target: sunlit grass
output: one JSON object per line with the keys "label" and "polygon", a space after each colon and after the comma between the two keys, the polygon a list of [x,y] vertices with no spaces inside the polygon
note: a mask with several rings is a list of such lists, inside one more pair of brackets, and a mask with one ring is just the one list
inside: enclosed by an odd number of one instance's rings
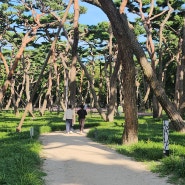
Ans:
{"label": "sunlit grass", "polygon": [[[41,117],[36,115],[34,119],[28,116],[25,120],[20,133],[15,132],[21,118],[21,113],[19,117],[15,117],[11,112],[5,111],[6,112],[1,112],[0,117],[0,160],[0,184],[5,185],[5,184],[10,185],[43,185],[44,181],[42,177],[45,175],[42,171],[42,160],[40,156],[41,148],[41,144],[38,139],[40,134],[46,132],[50,132],[52,123],[56,123],[61,124],[61,118],[55,113],[50,114],[48,111],[45,116]],[[32,126],[34,129],[34,136],[35,137],[31,138],[30,133],[30,129]]]}

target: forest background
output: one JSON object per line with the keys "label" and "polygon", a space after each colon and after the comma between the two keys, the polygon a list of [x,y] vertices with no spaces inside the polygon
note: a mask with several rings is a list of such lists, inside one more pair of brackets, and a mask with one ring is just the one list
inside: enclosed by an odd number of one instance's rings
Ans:
{"label": "forest background", "polygon": [[[71,103],[74,107],[78,107],[82,103],[88,104],[89,108],[95,108],[104,120],[108,121],[112,121],[117,112],[118,105],[122,105],[125,115],[125,126],[123,132],[122,140],[124,144],[129,144],[138,142],[138,111],[152,111],[153,117],[160,117],[165,113],[171,121],[171,128],[180,132],[185,132],[185,124],[183,118],[184,114],[185,88],[185,75],[184,71],[185,57],[185,28],[184,0],[177,1],[151,0],[124,1],[84,0],[88,3],[98,7],[106,14],[110,22],[102,22],[95,25],[78,24],[79,16],[86,13],[86,8],[79,5],[78,0],[70,1],[27,1],[23,0],[19,1],[9,1],[3,0],[0,4],[1,23],[0,32],[0,58],[1,63],[0,68],[1,72],[0,79],[1,86],[0,93],[0,108],[7,110],[12,107],[14,109],[15,115],[19,115],[20,107],[25,111],[16,130],[20,131],[28,112],[34,118],[34,110],[37,109],[42,117],[46,109],[50,109],[57,108],[58,112],[66,109],[68,103]],[[136,17],[134,20],[128,20],[128,13]]]}

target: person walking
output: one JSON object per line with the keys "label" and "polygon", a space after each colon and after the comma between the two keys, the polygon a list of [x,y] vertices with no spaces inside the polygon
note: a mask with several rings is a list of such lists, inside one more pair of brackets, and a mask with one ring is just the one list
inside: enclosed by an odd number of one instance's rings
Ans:
{"label": "person walking", "polygon": [[64,119],[66,123],[66,133],[68,134],[73,132],[72,129],[72,125],[74,124],[75,118],[75,113],[72,109],[72,106],[70,105],[68,105],[68,107],[64,114]]}
{"label": "person walking", "polygon": [[81,134],[84,130],[85,120],[87,113],[88,112],[84,109],[84,105],[81,105],[79,110],[77,111],[79,124],[80,128],[80,132]]}
{"label": "person walking", "polygon": [[118,107],[118,115],[121,116],[122,116],[123,112],[123,108],[120,104]]}

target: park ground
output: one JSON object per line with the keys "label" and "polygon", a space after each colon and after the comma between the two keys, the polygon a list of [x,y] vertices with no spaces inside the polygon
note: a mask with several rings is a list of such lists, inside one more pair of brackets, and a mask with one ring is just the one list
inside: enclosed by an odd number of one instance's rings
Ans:
{"label": "park ground", "polygon": [[84,134],[80,134],[80,133],[76,131],[73,133],[68,135],[63,132],[55,132],[43,134],[40,138],[43,145],[43,149],[42,156],[44,160],[43,169],[46,174],[45,179],[46,185],[111,185],[171,185],[167,182],[167,178],[162,178],[155,174],[149,171],[144,163],[134,161],[133,159],[122,155],[117,153],[113,150],[101,144],[94,142],[86,137],[87,129]]}

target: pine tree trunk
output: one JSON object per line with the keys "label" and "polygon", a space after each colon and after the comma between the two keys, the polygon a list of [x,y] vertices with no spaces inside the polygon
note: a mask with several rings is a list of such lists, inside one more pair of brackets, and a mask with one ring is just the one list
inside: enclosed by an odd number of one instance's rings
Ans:
{"label": "pine tree trunk", "polygon": [[180,109],[181,115],[184,115],[185,113],[185,11],[183,14],[183,31],[182,38],[183,36],[182,41],[182,54],[181,61],[183,76],[183,81],[182,79],[183,87],[183,93],[181,99],[180,105]]}
{"label": "pine tree trunk", "polygon": [[73,37],[72,54],[72,63],[70,73],[70,83],[69,87],[70,95],[70,104],[74,107],[75,107],[76,101],[76,70],[77,56],[77,52],[79,36],[78,24],[79,14],[79,5],[78,0],[74,0],[74,33]]}
{"label": "pine tree trunk", "polygon": [[115,108],[116,103],[117,99],[117,95],[116,97],[117,91],[117,78],[120,67],[121,61],[120,55],[118,52],[118,56],[114,69],[112,76],[111,74],[110,85],[110,97],[109,104],[107,112],[107,120],[109,121],[113,121],[114,118]]}
{"label": "pine tree trunk", "polygon": [[48,81],[48,87],[44,100],[42,107],[40,111],[40,115],[43,116],[46,109],[49,98],[51,96],[52,84],[52,78],[51,73],[52,73],[51,69],[50,69]]}
{"label": "pine tree trunk", "polygon": [[125,119],[125,123],[123,135],[122,140],[123,144],[129,145],[138,142],[138,122],[137,113],[136,94],[135,75],[135,65],[134,63],[132,51],[131,51],[128,46],[127,49],[125,47],[124,52],[120,53],[122,54],[122,64],[123,68],[122,69],[123,77],[122,82],[123,80],[124,99],[124,105]]}

